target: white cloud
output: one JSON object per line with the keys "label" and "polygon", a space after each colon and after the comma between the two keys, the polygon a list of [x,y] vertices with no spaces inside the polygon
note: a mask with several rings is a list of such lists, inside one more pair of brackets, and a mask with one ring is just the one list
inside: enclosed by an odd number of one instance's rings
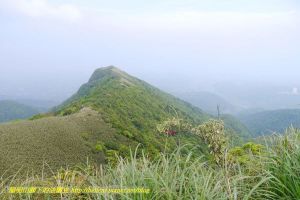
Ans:
{"label": "white cloud", "polygon": [[295,86],[292,90],[292,94],[295,95],[299,95],[299,89],[296,87]]}
{"label": "white cloud", "polygon": [[193,28],[201,26],[208,27],[221,27],[229,29],[233,26],[237,26],[242,27],[246,26],[248,27],[253,26],[257,27],[262,25],[263,26],[267,24],[279,24],[283,23],[286,24],[295,21],[296,17],[294,11],[282,12],[268,12],[264,13],[248,12],[210,12],[185,11],[181,12],[178,12],[167,14],[152,16],[145,17],[149,24],[162,25],[162,27],[166,27],[168,24],[172,27],[191,27]]}
{"label": "white cloud", "polygon": [[92,9],[87,13],[89,20],[85,25],[93,29],[98,29],[103,30],[112,27],[115,29],[125,32],[143,35],[148,34],[153,36],[153,34],[160,35],[167,34],[176,35],[194,35],[199,38],[202,35],[210,37],[216,36],[227,37],[235,39],[237,36],[247,38],[247,36],[255,37],[260,36],[268,38],[270,35],[282,35],[287,33],[291,34],[294,33],[298,26],[299,22],[298,13],[294,11],[268,12],[249,12],[227,11],[185,11],[155,12],[135,13],[117,12],[106,12],[102,10],[96,11]]}
{"label": "white cloud", "polygon": [[47,0],[2,0],[4,1],[0,2],[0,7],[5,11],[16,12],[16,13],[31,17],[38,18],[44,18],[62,20],[73,22],[75,22],[81,19],[82,17],[82,13],[79,8],[73,5],[68,4],[54,5],[50,4]]}

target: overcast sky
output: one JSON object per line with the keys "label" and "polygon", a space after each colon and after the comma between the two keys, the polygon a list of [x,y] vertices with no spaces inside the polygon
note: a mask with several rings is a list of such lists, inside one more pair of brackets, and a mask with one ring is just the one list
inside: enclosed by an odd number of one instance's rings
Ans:
{"label": "overcast sky", "polygon": [[110,65],[114,65],[132,74],[163,88],[170,88],[182,85],[186,87],[201,88],[210,87],[213,83],[225,81],[256,83],[268,83],[300,85],[300,0],[173,0],[151,0],[147,1],[135,0],[63,0],[0,0],[0,95],[10,95],[31,96],[35,98],[51,98],[64,99],[71,95],[91,74],[96,68]]}

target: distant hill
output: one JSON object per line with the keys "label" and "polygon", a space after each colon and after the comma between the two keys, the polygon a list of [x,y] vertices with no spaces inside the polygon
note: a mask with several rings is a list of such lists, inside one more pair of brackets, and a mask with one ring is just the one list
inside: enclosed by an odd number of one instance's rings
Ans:
{"label": "distant hill", "polygon": [[3,122],[7,122],[12,120],[23,119],[28,118],[40,112],[35,108],[13,101],[7,100],[1,100],[0,103],[0,123]]}
{"label": "distant hill", "polygon": [[[300,96],[298,93],[298,89],[293,85],[275,85],[263,83],[254,84],[250,84],[246,82],[242,83],[220,82],[214,85],[214,90],[223,97],[225,98],[235,105],[240,105],[243,109],[250,109],[248,110],[257,109],[267,110],[290,109],[299,109]],[[296,92],[293,92],[293,89],[296,89]]]}
{"label": "distant hill", "polygon": [[247,126],[252,133],[258,136],[264,134],[269,134],[275,132],[283,132],[289,127],[292,125],[296,128],[300,128],[300,109],[281,109],[283,110],[279,110],[265,111],[252,114],[245,114],[239,115],[239,119]]}
{"label": "distant hill", "polygon": [[33,107],[41,112],[46,112],[48,111],[55,106],[59,105],[59,103],[55,101],[46,100],[36,99],[25,99],[19,98],[14,100],[15,101],[19,103],[27,105]]}
{"label": "distant hill", "polygon": [[240,109],[236,106],[230,103],[222,97],[216,94],[210,92],[204,91],[196,91],[198,92],[194,92],[176,93],[175,95],[184,100],[198,107],[211,114],[216,115],[217,115],[217,106],[219,105],[221,113],[226,114],[232,114],[238,112]]}

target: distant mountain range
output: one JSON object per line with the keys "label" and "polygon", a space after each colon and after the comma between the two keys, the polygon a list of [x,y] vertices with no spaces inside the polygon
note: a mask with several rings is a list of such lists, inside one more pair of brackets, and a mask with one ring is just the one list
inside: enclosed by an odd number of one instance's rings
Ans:
{"label": "distant mountain range", "polygon": [[238,105],[239,107],[244,108],[242,110],[248,109],[252,110],[254,109],[267,110],[290,109],[300,109],[300,95],[298,87],[293,87],[293,85],[286,86],[282,85],[281,86],[264,84],[265,83],[249,84],[246,83],[242,84],[224,83],[220,83],[215,85],[214,91],[219,95],[220,95],[226,99],[234,105]]}
{"label": "distant mountain range", "polygon": [[13,120],[21,119],[25,119],[30,117],[39,113],[39,110],[33,107],[27,105],[21,104],[17,102],[8,100],[1,100],[0,103],[0,123],[3,122],[7,122]]}
{"label": "distant mountain range", "polygon": [[276,110],[266,111],[255,113],[251,113],[249,114],[245,113],[238,116],[238,117],[248,128],[251,132],[252,133],[257,136],[270,134],[275,132],[277,133],[281,133],[285,131],[288,127],[292,126],[295,128],[300,128],[300,109],[282,109],[280,110]]}
{"label": "distant mountain range", "polygon": [[188,92],[174,93],[175,95],[188,102],[198,107],[211,114],[216,115],[217,115],[217,106],[219,106],[220,112],[222,114],[233,114],[238,112],[242,109],[232,104],[220,96],[211,92],[203,91],[192,91]]}
{"label": "distant mountain range", "polygon": [[[281,133],[285,131],[289,126],[300,127],[300,109],[277,109],[284,106],[289,107],[296,107],[299,105],[300,99],[299,93],[297,88],[295,88],[290,92],[285,92],[279,93],[280,88],[263,88],[258,90],[252,89],[246,90],[246,88],[235,87],[229,88],[225,88],[226,84],[223,88],[223,95],[231,94],[231,99],[235,102],[237,102],[245,106],[237,106],[231,103],[226,100],[229,96],[226,99],[221,96],[211,92],[201,91],[195,92],[195,91],[176,93],[176,95],[190,103],[201,108],[205,111],[213,115],[217,116],[217,106],[219,106],[222,118],[227,124],[231,124],[234,129],[238,131],[240,135],[250,135],[257,136],[270,134],[274,132]],[[280,90],[284,91],[284,87]],[[234,118],[230,115],[236,116]],[[272,110],[269,108],[275,108]]]}
{"label": "distant mountain range", "polygon": [[14,100],[15,101],[19,103],[27,105],[33,107],[37,109],[41,112],[46,112],[48,111],[55,106],[56,106],[60,103],[56,101],[47,100],[35,99],[25,99],[19,98]]}

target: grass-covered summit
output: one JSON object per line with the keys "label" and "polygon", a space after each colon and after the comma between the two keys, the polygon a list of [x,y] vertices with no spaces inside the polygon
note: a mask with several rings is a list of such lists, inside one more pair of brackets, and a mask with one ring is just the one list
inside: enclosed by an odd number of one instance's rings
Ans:
{"label": "grass-covered summit", "polygon": [[[68,115],[77,112],[84,107],[90,107],[100,112],[108,123],[112,124],[114,128],[116,128],[120,134],[125,134],[124,132],[137,139],[148,133],[152,135],[156,128],[155,128],[158,123],[172,116],[183,118],[194,123],[201,123],[208,119],[210,116],[198,108],[162,91],[141,80],[131,76],[124,72],[113,66],[97,69],[86,84],[82,85],[77,93],[56,109],[56,114],[61,115]],[[138,133],[144,133],[141,135]]]}
{"label": "grass-covered summit", "polygon": [[[100,141],[108,149],[112,149],[121,154],[127,154],[129,151],[129,147],[135,148],[136,144],[141,144],[145,151],[151,154],[157,153],[165,148],[165,136],[157,132],[157,125],[168,119],[174,117],[183,119],[193,124],[198,124],[202,123],[211,117],[198,108],[158,89],[143,81],[128,74],[113,66],[100,68],[95,71],[87,83],[81,86],[77,93],[67,100],[60,106],[56,107],[55,114],[59,116],[64,116],[79,112],[83,107],[88,107],[100,113],[105,122],[111,126],[116,131],[116,135],[126,138],[127,142],[120,140],[113,143],[110,141]],[[177,139],[171,138],[168,142],[170,146],[175,146],[175,142],[179,137],[182,142],[190,140],[199,142],[199,140],[195,140],[195,136],[180,134]]]}

